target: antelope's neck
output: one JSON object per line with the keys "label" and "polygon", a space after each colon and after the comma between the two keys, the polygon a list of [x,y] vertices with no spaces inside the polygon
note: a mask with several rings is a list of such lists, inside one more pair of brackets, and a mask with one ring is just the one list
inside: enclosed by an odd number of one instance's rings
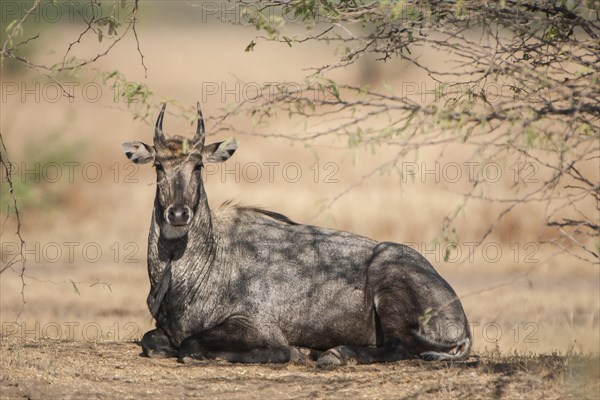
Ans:
{"label": "antelope's neck", "polygon": [[207,198],[202,196],[196,209],[187,234],[179,238],[173,239],[168,239],[161,235],[160,227],[163,222],[163,211],[156,197],[149,236],[148,251],[148,270],[152,286],[156,285],[161,278],[163,272],[169,262],[175,267],[184,266],[188,272],[201,270],[213,262],[216,251],[216,241],[213,233],[211,212],[209,208]]}

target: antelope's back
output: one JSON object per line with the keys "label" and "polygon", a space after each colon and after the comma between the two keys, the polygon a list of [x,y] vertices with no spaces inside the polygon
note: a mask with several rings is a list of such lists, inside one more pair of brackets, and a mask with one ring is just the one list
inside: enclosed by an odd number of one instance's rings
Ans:
{"label": "antelope's back", "polygon": [[316,348],[328,348],[340,344],[375,345],[374,317],[371,302],[365,290],[367,266],[377,242],[354,234],[295,223],[280,215],[262,210],[243,208],[237,208],[217,216],[220,247],[227,249],[227,263],[234,268],[231,286],[237,288],[236,302],[240,302],[244,305],[240,312],[251,314],[260,323],[270,324],[275,320],[289,344]]}

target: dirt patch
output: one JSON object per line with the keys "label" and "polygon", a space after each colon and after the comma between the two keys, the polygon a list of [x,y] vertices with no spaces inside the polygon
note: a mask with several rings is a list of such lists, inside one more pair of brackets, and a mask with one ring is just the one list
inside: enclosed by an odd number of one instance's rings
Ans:
{"label": "dirt patch", "polygon": [[140,348],[135,342],[97,342],[42,340],[31,340],[15,337],[4,337],[0,340],[1,356],[1,369],[0,382],[1,398],[18,398],[39,399],[62,398],[110,399],[119,398],[180,398],[185,397],[219,399],[246,398],[250,399],[339,398],[400,398],[409,399],[432,398],[591,398],[597,398],[600,393],[599,359],[590,357],[536,356],[515,356],[475,355],[466,361],[453,363],[408,361],[387,364],[343,367],[331,370],[318,370],[313,363],[277,365],[246,365],[212,361],[196,365],[181,364],[174,359],[151,359],[139,356]]}

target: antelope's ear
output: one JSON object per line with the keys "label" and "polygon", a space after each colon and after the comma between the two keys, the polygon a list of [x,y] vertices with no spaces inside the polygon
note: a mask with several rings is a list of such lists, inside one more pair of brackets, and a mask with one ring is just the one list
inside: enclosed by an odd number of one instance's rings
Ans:
{"label": "antelope's ear", "polygon": [[126,142],[122,144],[124,153],[131,162],[138,164],[142,164],[155,161],[154,160],[156,152],[154,148],[144,143],[135,141],[136,142]]}
{"label": "antelope's ear", "polygon": [[236,139],[227,139],[226,141],[214,143],[209,145],[204,146],[202,153],[202,158],[204,163],[218,163],[223,162],[230,158],[234,153],[238,147],[238,143]]}

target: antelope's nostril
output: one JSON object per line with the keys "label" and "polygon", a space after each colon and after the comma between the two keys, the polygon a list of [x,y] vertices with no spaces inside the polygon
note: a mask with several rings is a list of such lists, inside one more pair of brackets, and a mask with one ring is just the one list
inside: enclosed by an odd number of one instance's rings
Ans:
{"label": "antelope's nostril", "polygon": [[182,205],[172,205],[167,208],[165,218],[169,224],[177,226],[189,224],[191,221],[192,213],[189,207]]}

